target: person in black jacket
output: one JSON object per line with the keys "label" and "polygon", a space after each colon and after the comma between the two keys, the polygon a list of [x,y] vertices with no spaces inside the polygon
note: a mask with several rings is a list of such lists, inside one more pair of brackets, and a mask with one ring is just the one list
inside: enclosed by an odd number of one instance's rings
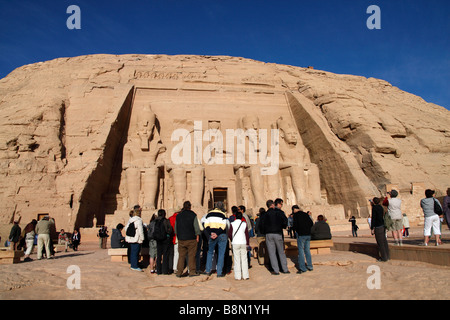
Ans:
{"label": "person in black jacket", "polygon": [[189,272],[189,276],[196,276],[200,275],[196,271],[196,261],[195,257],[197,249],[197,244],[201,233],[196,213],[191,210],[191,204],[189,201],[185,201],[183,205],[183,210],[177,215],[175,225],[175,233],[178,239],[178,246],[179,256],[176,276],[180,277],[183,275],[185,258],[188,256]]}
{"label": "person in black jacket", "polygon": [[15,250],[17,249],[17,245],[19,242],[21,234],[21,228],[20,228],[18,219],[16,220],[15,220],[13,225],[10,231],[9,239],[10,243],[10,246],[11,250]]}
{"label": "person in black jacket", "polygon": [[155,220],[155,224],[153,236],[156,241],[157,245],[157,250],[156,269],[158,275],[165,274],[169,274],[169,246],[171,239],[170,237],[173,231],[169,221],[166,217],[166,211],[163,209],[159,209]]}
{"label": "person in black jacket", "polygon": [[[300,208],[296,205],[292,206],[293,216],[293,227],[297,235],[298,253],[298,267],[299,269],[297,273],[300,274],[307,271],[307,270],[312,272],[313,268],[310,250],[311,233],[311,229],[313,225],[313,221],[310,217],[311,212],[306,213],[300,210]],[[305,258],[306,260],[306,266],[305,263]]]}
{"label": "person in black jacket", "polygon": [[375,236],[379,250],[381,258],[379,260],[384,262],[389,260],[390,256],[388,244],[386,237],[385,231],[384,216],[384,210],[380,203],[380,198],[375,197],[370,201],[372,206],[371,229],[371,234]]}
{"label": "person in black jacket", "polygon": [[263,228],[263,224],[264,218],[266,211],[264,208],[260,208],[255,221],[255,232],[257,237],[264,237],[265,235]]}
{"label": "person in black jacket", "polygon": [[323,215],[320,215],[317,217],[317,221],[311,229],[311,240],[325,240],[332,239],[332,237],[330,227],[326,221]]}
{"label": "person in black jacket", "polygon": [[282,269],[281,272],[286,274],[290,273],[287,266],[287,261],[284,249],[283,229],[287,228],[288,221],[286,215],[281,209],[283,205],[283,200],[278,198],[273,202],[272,200],[268,200],[266,204],[269,210],[265,214],[263,222],[264,224],[264,230],[266,238],[266,245],[270,260],[273,275],[279,275],[280,270],[277,257],[277,252],[280,259]]}
{"label": "person in black jacket", "polygon": [[113,229],[112,232],[111,238],[110,240],[111,248],[124,248],[126,247],[125,238],[122,234],[122,229],[123,231],[124,225],[120,223],[116,226],[116,229]]}

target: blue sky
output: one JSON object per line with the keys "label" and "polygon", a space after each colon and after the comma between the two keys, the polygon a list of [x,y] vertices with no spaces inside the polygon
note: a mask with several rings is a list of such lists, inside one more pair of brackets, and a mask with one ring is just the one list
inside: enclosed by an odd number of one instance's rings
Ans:
{"label": "blue sky", "polygon": [[[250,0],[180,0],[90,1],[66,0],[50,1],[0,0],[0,79],[16,68],[26,64],[57,58],[99,53],[120,54],[132,53],[153,54],[189,54],[238,56],[263,61],[304,67],[309,66],[336,73],[351,74],[383,79],[404,90],[420,96],[426,100],[450,109],[450,0],[332,0],[260,1]],[[78,5],[81,10],[81,30],[69,30],[65,24],[70,15],[65,12],[70,5]],[[378,5],[381,10],[381,30],[369,30],[365,24],[370,15],[365,12],[370,5]]]}

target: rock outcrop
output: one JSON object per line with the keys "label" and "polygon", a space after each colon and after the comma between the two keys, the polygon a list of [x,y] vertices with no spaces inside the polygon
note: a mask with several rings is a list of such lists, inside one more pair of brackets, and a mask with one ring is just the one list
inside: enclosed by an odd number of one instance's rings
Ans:
{"label": "rock outcrop", "polygon": [[[349,75],[339,75],[313,69],[266,63],[240,58],[223,56],[109,55],[94,55],[71,58],[63,58],[20,67],[0,81],[0,221],[7,224],[20,215],[24,223],[46,212],[57,219],[59,228],[87,227],[107,223],[107,218],[119,213],[125,215],[131,204],[124,163],[127,141],[138,138],[139,121],[143,106],[150,105],[156,119],[149,139],[162,149],[151,165],[142,165],[133,175],[142,177],[142,189],[150,188],[150,177],[156,177],[155,190],[141,191],[137,185],[135,198],[141,201],[146,193],[157,194],[148,205],[176,210],[179,205],[180,183],[184,183],[184,198],[197,197],[205,210],[216,200],[222,197],[230,205],[245,203],[256,208],[258,195],[286,197],[289,205],[299,201],[293,174],[280,174],[280,192],[267,190],[271,178],[261,180],[266,189],[258,191],[252,186],[253,174],[232,166],[202,164],[202,169],[184,167],[183,172],[169,160],[175,142],[171,142],[171,134],[176,128],[192,126],[195,121],[203,121],[203,130],[208,130],[208,124],[223,131],[238,128],[239,119],[245,116],[258,116],[260,128],[271,129],[279,117],[291,120],[297,129],[301,143],[309,153],[309,160],[299,166],[311,183],[317,169],[322,193],[322,203],[308,201],[312,196],[305,190],[305,206],[327,207],[342,206],[344,215],[368,216],[368,199],[385,192],[386,185],[395,184],[401,193],[409,194],[414,182],[442,193],[447,189],[450,172],[450,111],[397,88],[382,80]],[[144,152],[153,147],[141,147]]]}

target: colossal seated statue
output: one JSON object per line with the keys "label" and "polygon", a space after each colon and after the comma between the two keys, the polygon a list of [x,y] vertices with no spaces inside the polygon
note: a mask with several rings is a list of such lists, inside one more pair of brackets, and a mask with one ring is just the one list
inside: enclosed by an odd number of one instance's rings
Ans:
{"label": "colossal seated statue", "polygon": [[[178,130],[177,138],[182,139],[176,146],[182,151],[190,154],[176,154],[177,161],[174,161],[173,148],[170,161],[166,161],[166,170],[169,172],[173,187],[174,205],[177,209],[182,208],[184,201],[189,200],[192,204],[193,208],[198,209],[202,207],[203,198],[205,186],[205,171],[203,165],[195,158],[202,154],[201,150],[202,142],[201,127],[197,128],[194,124],[194,121],[186,120],[174,120],[174,132]],[[192,150],[192,141],[195,139],[201,139],[193,143],[194,146]],[[190,173],[190,181],[188,181],[188,173]],[[191,192],[188,194],[188,188]]]}
{"label": "colossal seated statue", "polygon": [[317,165],[311,162],[308,149],[304,146],[301,138],[298,133],[296,128],[292,121],[283,119],[281,116],[273,126],[279,129],[280,139],[280,170],[282,177],[290,177],[292,188],[295,194],[297,204],[301,205],[322,204],[319,171]]}
{"label": "colossal seated statue", "polygon": [[[260,128],[259,118],[255,115],[247,115],[239,119],[238,124],[238,128],[243,130],[247,133],[246,137],[248,148],[249,149],[237,150],[237,152],[244,152],[243,156],[238,154],[238,158],[246,159],[244,164],[234,164],[234,171],[238,176],[247,177],[250,179],[250,186],[254,201],[254,207],[265,207],[266,200],[264,196],[264,181],[261,172],[261,164],[256,163],[256,164],[251,163],[249,158],[252,154],[256,155],[256,159],[264,158],[267,155],[259,156],[260,150],[258,143],[258,131]],[[250,134],[250,132],[257,133],[255,134]]]}
{"label": "colossal seated statue", "polygon": [[158,156],[166,150],[160,139],[156,126],[157,119],[149,105],[143,107],[142,112],[138,114],[137,129],[136,133],[130,132],[128,136],[128,140],[124,147],[123,162],[122,167],[125,172],[127,193],[126,196],[127,201],[124,201],[124,207],[129,208],[140,203],[140,195],[142,190],[144,201],[143,208],[152,210],[156,208],[156,199],[159,183],[159,167],[163,166],[162,162],[158,160]]}

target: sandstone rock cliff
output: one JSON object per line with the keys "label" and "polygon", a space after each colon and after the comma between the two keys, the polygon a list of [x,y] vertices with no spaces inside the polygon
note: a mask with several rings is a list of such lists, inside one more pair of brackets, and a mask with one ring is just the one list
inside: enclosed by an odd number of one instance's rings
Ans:
{"label": "sandstone rock cliff", "polygon": [[[396,184],[401,192],[409,192],[412,183],[419,182],[442,193],[447,189],[450,172],[450,111],[399,89],[382,80],[349,75],[340,75],[312,69],[265,63],[241,58],[221,56],[109,55],[94,55],[71,58],[63,58],[20,67],[0,81],[0,214],[0,223],[8,223],[21,215],[23,224],[40,214],[48,213],[57,219],[59,228],[90,227],[96,222],[104,223],[104,216],[120,209],[122,187],[122,154],[135,104],[151,102],[161,124],[161,142],[170,141],[170,133],[174,128],[166,125],[197,117],[210,119],[213,115],[227,127],[236,122],[235,115],[241,113],[257,114],[263,128],[269,128],[279,115],[293,119],[314,164],[318,166],[321,186],[328,205],[343,205],[346,213],[367,216],[367,199],[384,193],[386,184]],[[230,197],[230,205],[240,201],[234,195]]]}

